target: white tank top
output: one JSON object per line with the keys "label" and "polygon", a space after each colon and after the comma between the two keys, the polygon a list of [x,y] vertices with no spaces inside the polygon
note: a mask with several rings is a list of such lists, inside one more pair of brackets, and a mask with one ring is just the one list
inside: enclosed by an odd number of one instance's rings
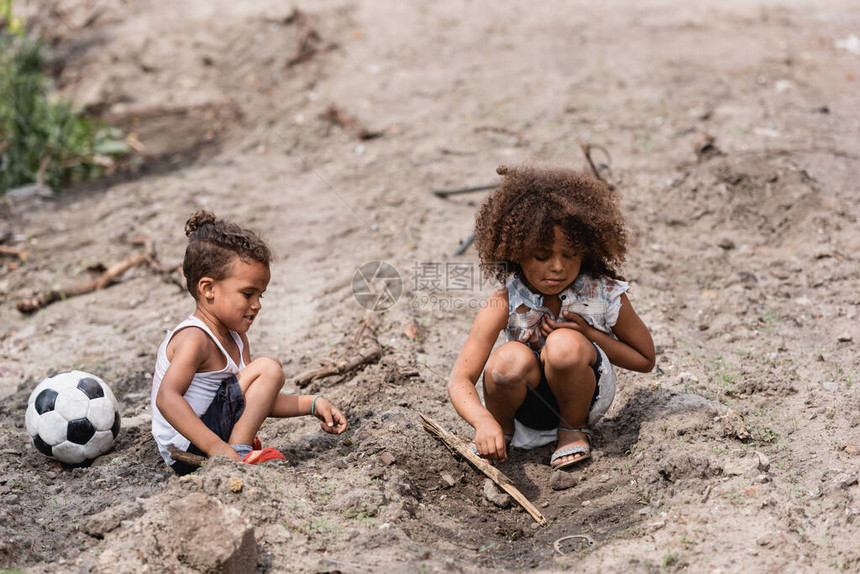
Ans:
{"label": "white tank top", "polygon": [[204,331],[216,344],[228,362],[222,370],[195,373],[184,397],[198,417],[203,415],[208,408],[222,382],[245,367],[243,356],[243,343],[240,335],[233,331],[228,331],[239,348],[240,362],[238,366],[215,336],[202,320],[192,315],[182,322],[169,332],[159,347],[153,377],[150,403],[152,423],[152,433],[162,457],[168,465],[172,465],[174,461],[167,450],[170,445],[185,451],[190,445],[190,441],[173,428],[162,415],[156,405],[156,398],[163,377],[170,365],[166,352],[168,344],[174,335],[181,330],[188,327],[196,327]]}

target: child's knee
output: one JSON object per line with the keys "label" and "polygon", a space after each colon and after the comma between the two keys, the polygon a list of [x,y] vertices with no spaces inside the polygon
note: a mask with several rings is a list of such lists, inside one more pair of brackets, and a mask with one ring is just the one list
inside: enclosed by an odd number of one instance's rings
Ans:
{"label": "child's knee", "polygon": [[265,356],[261,356],[254,359],[248,366],[255,372],[260,379],[277,385],[279,389],[284,385],[286,378],[280,361],[276,358]]}
{"label": "child's knee", "polygon": [[520,343],[514,346],[506,344],[493,353],[487,362],[484,373],[485,380],[489,377],[492,383],[500,387],[513,388],[527,384],[530,372],[537,367],[537,362],[533,353]]}
{"label": "child's knee", "polygon": [[582,334],[569,329],[557,329],[547,336],[543,352],[544,361],[546,365],[558,369],[572,369],[591,365],[595,358],[595,351],[591,342]]}

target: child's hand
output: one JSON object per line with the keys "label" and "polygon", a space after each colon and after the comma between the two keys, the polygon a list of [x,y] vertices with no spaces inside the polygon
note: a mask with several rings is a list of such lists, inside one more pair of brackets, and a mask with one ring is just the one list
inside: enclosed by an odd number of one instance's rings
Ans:
{"label": "child's hand", "polygon": [[561,328],[568,328],[582,333],[587,336],[587,330],[590,326],[581,316],[574,312],[567,311],[563,313],[565,321],[554,321],[547,315],[544,316],[541,323],[541,331],[546,338],[552,331]]}
{"label": "child's hand", "polygon": [[227,457],[233,460],[239,461],[243,460],[234,449],[230,445],[222,441],[211,449],[208,456],[222,455]]}
{"label": "child's hand", "polygon": [[504,434],[502,428],[494,418],[490,418],[487,422],[480,424],[475,427],[475,436],[474,443],[481,457],[491,460],[505,461],[507,457]]}
{"label": "child's hand", "polygon": [[343,414],[327,400],[321,396],[315,399],[314,410],[314,416],[320,420],[320,426],[325,432],[333,434],[341,434],[347,429],[347,422]]}

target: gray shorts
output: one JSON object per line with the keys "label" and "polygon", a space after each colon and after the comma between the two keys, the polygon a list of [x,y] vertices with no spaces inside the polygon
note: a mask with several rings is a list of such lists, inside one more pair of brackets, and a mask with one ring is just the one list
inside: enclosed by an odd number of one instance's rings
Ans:
{"label": "gray shorts", "polygon": [[[241,388],[235,375],[232,375],[221,383],[211,404],[200,418],[202,422],[222,440],[228,442],[234,426],[244,412],[245,406],[245,400]],[[184,475],[200,468],[177,461],[171,466],[177,474]],[[204,452],[192,443],[185,452],[206,456]]]}

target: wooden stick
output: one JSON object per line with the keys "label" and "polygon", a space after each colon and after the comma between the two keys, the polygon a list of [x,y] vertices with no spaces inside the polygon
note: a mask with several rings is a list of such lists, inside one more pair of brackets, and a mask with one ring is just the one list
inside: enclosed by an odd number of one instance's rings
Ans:
{"label": "wooden stick", "polygon": [[304,12],[294,7],[292,12],[284,21],[285,24],[296,23],[298,30],[298,37],[294,56],[287,61],[286,66],[292,67],[310,60],[318,52],[318,46],[322,40],[319,33],[313,25],[311,18]]}
{"label": "wooden stick", "polygon": [[44,291],[31,298],[17,301],[16,307],[20,313],[30,314],[57,301],[102,289],[112,284],[126,271],[147,261],[148,253],[139,253],[124,260],[110,267],[99,277],[86,283],[72,286],[66,289],[52,289]]}
{"label": "wooden stick", "polygon": [[[602,146],[581,142],[578,143],[586,159],[595,178],[607,184],[614,192],[615,186],[602,176],[598,167],[595,165],[591,155],[592,149],[598,149],[606,155],[608,161],[611,162],[611,158],[607,150]],[[611,169],[608,165],[604,164],[600,167],[604,167],[611,173]]]}
{"label": "wooden stick", "polygon": [[433,194],[439,197],[445,197],[449,196],[477,192],[498,188],[500,184],[486,184],[488,185],[483,185],[460,188],[452,189],[438,189],[432,190]]}
{"label": "wooden stick", "polygon": [[371,131],[355,117],[349,114],[334,104],[330,104],[320,116],[323,119],[328,120],[331,124],[339,126],[362,140],[374,139],[383,135],[381,131]]}
{"label": "wooden stick", "polygon": [[444,429],[437,423],[422,413],[419,413],[422,424],[426,430],[441,440],[447,446],[455,451],[466,459],[487,476],[512,497],[541,525],[547,524],[547,520],[511,482],[504,474],[484,459],[472,452],[467,443]]}
{"label": "wooden stick", "polygon": [[194,466],[203,466],[208,459],[206,457],[182,451],[173,446],[168,446],[168,450],[172,459],[178,462],[182,462]]}
{"label": "wooden stick", "polygon": [[26,260],[26,253],[20,250],[16,249],[6,246],[0,245],[0,256],[7,255],[14,256],[23,261]]}
{"label": "wooden stick", "polygon": [[372,342],[370,346],[363,349],[356,355],[342,362],[306,371],[298,375],[295,379],[296,386],[300,388],[305,387],[314,381],[327,377],[345,374],[354,371],[363,366],[369,363],[376,362],[381,358],[382,352],[381,346],[375,339],[371,339]]}
{"label": "wooden stick", "polygon": [[155,270],[161,273],[172,272],[175,268],[163,268],[157,262],[153,245],[147,238],[137,238],[131,241],[136,245],[143,245],[143,250],[139,253],[123,260],[108,268],[102,275],[91,281],[64,289],[50,289],[42,292],[31,298],[17,301],[16,307],[20,313],[30,314],[57,301],[103,289],[115,283],[127,270],[140,265],[147,264]]}
{"label": "wooden stick", "polygon": [[474,242],[475,238],[475,234],[473,233],[466,239],[462,243],[454,253],[453,255],[456,256],[462,255],[469,247]]}

